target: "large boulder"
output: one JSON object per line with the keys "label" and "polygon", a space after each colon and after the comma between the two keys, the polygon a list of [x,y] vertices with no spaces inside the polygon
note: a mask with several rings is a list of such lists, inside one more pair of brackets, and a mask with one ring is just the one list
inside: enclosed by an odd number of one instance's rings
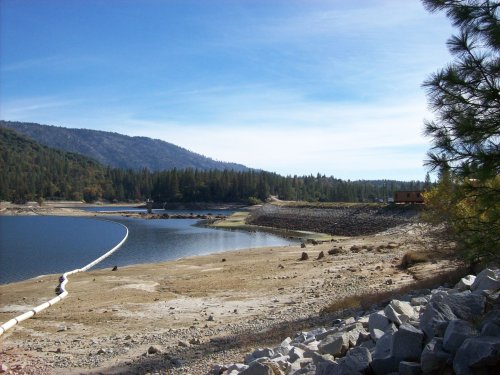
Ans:
{"label": "large boulder", "polygon": [[400,325],[409,321],[409,318],[396,312],[395,308],[390,304],[388,304],[384,309],[384,313],[390,321],[394,323],[399,326]]}
{"label": "large boulder", "polygon": [[349,370],[345,372],[348,374],[364,373],[369,367],[370,362],[372,361],[372,357],[370,352],[367,348],[361,347],[356,347],[349,350],[345,358],[344,365],[347,370]]}
{"label": "large boulder", "polygon": [[454,314],[459,318],[464,320],[471,321],[475,319],[483,314],[485,309],[485,297],[477,294],[473,294],[469,291],[459,292],[461,293],[450,294],[443,298],[442,303],[448,305]]}
{"label": "large boulder", "polygon": [[301,343],[296,346],[304,350],[304,357],[309,358],[311,357],[311,353],[317,351],[318,349],[319,341],[311,340],[312,341],[307,341],[307,343]]}
{"label": "large boulder", "polygon": [[426,296],[417,296],[419,297],[415,297],[411,298],[411,302],[410,303],[413,307],[425,305],[429,302],[430,298]]}
{"label": "large boulder", "polygon": [[285,340],[281,343],[281,344],[273,349],[274,353],[274,356],[287,355],[292,348],[292,347],[293,346],[289,345],[289,341]]}
{"label": "large boulder", "polygon": [[422,352],[421,357],[421,369],[424,374],[440,374],[445,373],[445,369],[450,368],[452,363],[452,355],[443,349],[443,339],[435,337],[427,344]]}
{"label": "large boulder", "polygon": [[419,361],[422,350],[424,335],[422,331],[408,324],[402,324],[394,335],[391,344],[391,356],[398,358],[399,360],[412,361]]}
{"label": "large boulder", "polygon": [[435,329],[442,323],[446,323],[457,318],[449,306],[445,304],[432,301],[428,303],[420,317],[420,327],[426,336],[427,340],[431,340],[435,335]]}
{"label": "large boulder", "polygon": [[418,314],[414,308],[412,307],[410,303],[397,300],[393,300],[385,307],[384,312],[388,319],[398,326],[404,323],[408,323],[412,322],[417,324],[419,323],[415,321],[418,319]]}
{"label": "large boulder", "polygon": [[386,332],[376,343],[376,345],[374,350],[372,354],[373,359],[378,359],[387,357],[391,352],[392,341],[394,333],[392,332]]}
{"label": "large boulder", "polygon": [[432,301],[427,304],[423,313],[420,317],[420,328],[425,334],[428,340],[432,339],[436,334],[436,328],[443,323],[447,324],[451,320],[457,319],[457,317],[449,306],[441,302]]}
{"label": "large boulder", "polygon": [[417,318],[419,314],[416,314],[415,310],[412,305],[408,302],[397,300],[391,300],[390,304],[398,314],[407,316],[411,319]]}
{"label": "large boulder", "polygon": [[348,333],[349,337],[349,343],[350,347],[356,346],[359,340],[360,342],[364,341],[364,338],[369,335],[367,331],[366,331],[361,323],[357,323],[349,325],[343,328],[343,331]]}
{"label": "large boulder", "polygon": [[479,332],[472,324],[466,321],[462,320],[453,320],[449,322],[449,323],[445,332],[443,340],[443,348],[448,352],[454,354],[467,338],[478,336]]}
{"label": "large boulder", "polygon": [[332,356],[328,354],[321,354],[318,352],[314,352],[316,353],[312,353],[311,358],[316,366],[323,362],[328,362],[330,363],[335,361],[335,358]]}
{"label": "large boulder", "polygon": [[391,355],[391,349],[393,337],[395,333],[391,332],[387,332],[377,341],[375,349],[372,355],[372,361],[370,364],[370,366],[375,375],[384,375],[393,372],[397,372],[398,370],[399,363],[401,360]]}
{"label": "large boulder", "polygon": [[263,363],[270,364],[268,363],[275,364],[278,366],[280,370],[286,373],[289,368],[290,368],[291,364],[290,365],[288,356],[275,356],[275,357],[267,361],[263,361],[265,362]]}
{"label": "large boulder", "polygon": [[249,367],[244,370],[239,374],[244,375],[275,375],[273,370],[269,365],[260,363],[261,362],[255,361],[249,365]]}
{"label": "large boulder", "polygon": [[304,359],[304,350],[301,349],[297,347],[293,347],[288,353],[289,361],[291,363],[295,362],[298,360]]}
{"label": "large boulder", "polygon": [[470,288],[472,291],[479,292],[483,290],[495,290],[500,289],[500,269],[494,269],[486,268],[477,275],[473,283]]}
{"label": "large boulder", "polygon": [[260,349],[256,349],[252,354],[252,355],[254,359],[265,358],[271,358],[274,356],[274,352],[273,350],[269,348],[263,348],[265,349],[258,348]]}
{"label": "large boulder", "polygon": [[334,327],[330,329],[316,335],[315,338],[316,340],[320,341],[332,334],[336,333],[340,331],[338,327]]}
{"label": "large boulder", "polygon": [[374,313],[370,314],[368,322],[369,331],[372,339],[375,341],[377,341],[383,336],[385,332],[392,324],[383,311],[379,311]]}
{"label": "large boulder", "polygon": [[322,340],[318,346],[318,349],[321,354],[329,354],[337,357],[345,355],[349,347],[350,336],[348,332],[338,332],[328,336]]}
{"label": "large boulder", "polygon": [[432,290],[431,293],[431,297],[429,302],[434,302],[441,303],[446,296],[448,296],[449,292],[448,294],[449,289],[443,288],[437,288],[439,289]]}
{"label": "large boulder", "polygon": [[500,366],[500,337],[483,336],[485,337],[479,337],[469,338],[465,340],[456,353],[453,363],[453,368],[456,374],[457,375],[471,375],[479,373],[482,374],[496,374]]}

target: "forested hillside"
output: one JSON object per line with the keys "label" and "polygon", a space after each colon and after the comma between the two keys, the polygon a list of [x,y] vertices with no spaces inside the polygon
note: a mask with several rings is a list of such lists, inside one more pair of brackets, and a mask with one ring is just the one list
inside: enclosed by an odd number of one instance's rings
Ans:
{"label": "forested hillside", "polygon": [[319,175],[284,177],[277,174],[262,171],[204,170],[189,169],[152,172],[146,169],[138,171],[106,167],[93,160],[80,155],[50,148],[42,145],[7,128],[0,126],[0,200],[18,201],[42,199],[65,199],[93,201],[100,199],[111,201],[137,201],[151,198],[158,202],[243,202],[264,200],[271,195],[287,200],[366,202],[391,197],[395,190],[422,189],[422,182],[404,182],[387,180],[369,181],[347,181]]}
{"label": "forested hillside", "polygon": [[87,186],[97,185],[102,183],[105,179],[105,170],[99,163],[80,155],[59,150],[49,148],[20,135],[13,131],[0,126],[0,199],[15,201],[19,200],[34,199],[41,197],[58,197],[79,200],[83,199],[83,192]]}
{"label": "forested hillside", "polygon": [[96,160],[106,166],[117,168],[139,170],[146,168],[153,171],[190,168],[204,170],[210,170],[214,169],[221,170],[229,169],[238,171],[249,170],[241,164],[220,162],[198,154],[164,141],[145,137],[132,137],[116,133],[84,129],[76,129],[30,123],[0,121],[0,125],[14,130],[46,146],[67,151],[81,154]]}

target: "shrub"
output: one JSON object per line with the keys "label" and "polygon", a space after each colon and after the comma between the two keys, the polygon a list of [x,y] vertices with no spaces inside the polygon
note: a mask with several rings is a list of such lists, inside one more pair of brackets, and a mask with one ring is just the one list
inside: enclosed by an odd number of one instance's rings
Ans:
{"label": "shrub", "polygon": [[499,246],[500,240],[500,176],[483,182],[468,179],[462,180],[453,178],[445,174],[438,185],[429,192],[423,193],[427,208],[423,216],[428,221],[434,224],[444,222],[449,232],[458,244],[459,255],[471,265],[500,261],[500,250]]}
{"label": "shrub", "polygon": [[256,205],[264,203],[258,198],[252,196],[248,198],[247,203],[250,205]]}
{"label": "shrub", "polygon": [[422,263],[427,262],[431,260],[428,252],[422,251],[410,251],[406,253],[405,253],[401,261],[401,268],[406,269],[417,263]]}

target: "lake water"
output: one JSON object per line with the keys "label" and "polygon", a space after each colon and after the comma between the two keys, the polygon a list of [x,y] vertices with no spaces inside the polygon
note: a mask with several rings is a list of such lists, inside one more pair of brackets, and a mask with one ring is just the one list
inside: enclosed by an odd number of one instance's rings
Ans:
{"label": "lake water", "polygon": [[[18,281],[44,274],[60,273],[82,267],[89,263],[116,245],[125,236],[125,229],[117,222],[129,227],[129,238],[121,248],[95,267],[95,269],[143,263],[150,263],[176,259],[187,256],[200,255],[239,249],[269,246],[289,245],[292,241],[268,233],[213,229],[194,225],[199,221],[188,219],[166,219],[148,220],[116,216],[109,220],[69,217],[29,216],[0,216],[0,283]],[[201,213],[195,210],[194,214]]]}

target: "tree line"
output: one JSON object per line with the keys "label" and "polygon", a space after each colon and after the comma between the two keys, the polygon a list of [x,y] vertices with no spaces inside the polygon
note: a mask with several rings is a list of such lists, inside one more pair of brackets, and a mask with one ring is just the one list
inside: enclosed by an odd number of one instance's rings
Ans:
{"label": "tree line", "polygon": [[399,190],[418,190],[424,188],[424,183],[417,181],[404,182],[391,180],[359,181],[348,181],[319,174],[306,176],[282,176],[276,173],[254,170],[247,171],[217,170],[177,169],[155,172],[144,169],[138,171],[106,167],[93,160],[80,155],[46,147],[11,130],[0,126],[0,167],[2,171],[0,175],[0,200],[21,201],[48,199],[84,200],[90,202],[103,199],[109,201],[137,201],[152,199],[157,202],[231,202],[254,203],[265,200],[272,195],[284,200],[361,202],[385,200]]}

